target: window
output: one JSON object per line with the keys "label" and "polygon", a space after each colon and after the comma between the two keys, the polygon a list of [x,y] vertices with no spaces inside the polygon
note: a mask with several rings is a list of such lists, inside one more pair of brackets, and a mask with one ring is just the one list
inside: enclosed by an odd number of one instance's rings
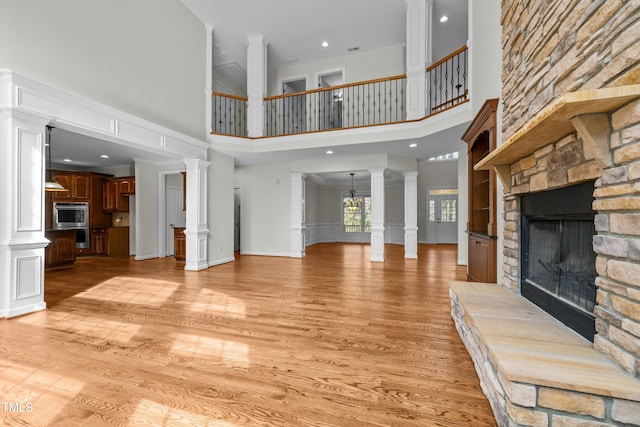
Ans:
{"label": "window", "polygon": [[343,224],[345,233],[367,233],[371,232],[371,198],[369,193],[356,193],[354,198],[350,193],[344,193],[342,197]]}

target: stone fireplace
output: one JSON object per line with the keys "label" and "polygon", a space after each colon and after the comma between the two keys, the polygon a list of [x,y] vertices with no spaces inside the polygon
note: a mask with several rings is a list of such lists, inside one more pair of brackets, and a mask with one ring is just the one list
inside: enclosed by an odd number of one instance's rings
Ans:
{"label": "stone fireplace", "polygon": [[[502,243],[502,280],[496,288],[452,283],[452,316],[472,358],[499,425],[640,425],[640,84],[565,94],[543,110],[477,165],[476,169],[494,169],[504,185],[504,225]],[[579,333],[581,337],[543,312],[538,313],[523,296]],[[575,316],[586,318],[586,325],[575,327]],[[525,331],[515,331],[516,325]]]}

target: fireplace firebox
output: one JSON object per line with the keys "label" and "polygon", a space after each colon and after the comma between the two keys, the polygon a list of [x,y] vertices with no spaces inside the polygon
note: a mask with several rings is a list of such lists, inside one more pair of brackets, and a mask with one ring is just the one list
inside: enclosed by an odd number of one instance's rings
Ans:
{"label": "fireplace firebox", "polygon": [[595,319],[593,313],[596,300],[596,256],[593,250],[594,223],[595,213],[592,209],[594,181],[568,187],[539,193],[533,193],[522,196],[521,205],[522,222],[521,287],[522,295],[587,339],[593,342],[595,333]]}

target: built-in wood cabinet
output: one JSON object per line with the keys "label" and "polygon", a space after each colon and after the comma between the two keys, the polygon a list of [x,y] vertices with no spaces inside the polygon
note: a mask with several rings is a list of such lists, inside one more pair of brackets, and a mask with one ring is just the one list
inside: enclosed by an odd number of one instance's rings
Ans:
{"label": "built-in wood cabinet", "polygon": [[129,255],[129,227],[95,227],[91,229],[91,246],[93,255],[116,256],[120,256]]}
{"label": "built-in wood cabinet", "polygon": [[71,201],[86,202],[90,200],[91,196],[91,173],[74,172],[66,171],[52,171],[52,180],[58,183],[68,190],[66,191],[54,192],[52,196],[53,201]]}
{"label": "built-in wood cabinet", "polygon": [[51,230],[46,232],[46,237],[50,242],[45,249],[45,268],[50,268],[66,266],[74,264],[76,259],[76,230]]}
{"label": "built-in wood cabinet", "polygon": [[119,177],[107,179],[104,183],[103,194],[103,210],[107,212],[129,212],[129,200],[128,196],[135,195],[135,177]]}
{"label": "built-in wood cabinet", "polygon": [[496,212],[496,176],[495,171],[475,170],[474,166],[496,148],[496,136],[498,99],[489,99],[484,104],[464,134],[463,139],[467,144],[468,166],[468,217],[467,230],[469,242],[469,254],[467,279],[471,281],[495,283],[497,279],[497,235]]}
{"label": "built-in wood cabinet", "polygon": [[174,227],[174,255],[176,260],[186,260],[186,237],[184,233],[185,227]]}

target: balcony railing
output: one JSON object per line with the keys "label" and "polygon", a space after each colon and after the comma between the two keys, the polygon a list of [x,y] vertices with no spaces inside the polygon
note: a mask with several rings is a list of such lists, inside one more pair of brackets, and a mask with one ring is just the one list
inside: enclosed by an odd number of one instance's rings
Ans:
{"label": "balcony railing", "polygon": [[221,135],[242,136],[247,136],[247,98],[230,95],[217,92],[213,92],[212,113],[212,133]]}
{"label": "balcony railing", "polygon": [[[264,98],[264,136],[278,136],[406,122],[406,75],[400,75],[391,77]],[[446,57],[426,68],[427,98],[426,118],[468,101],[468,61],[467,46],[463,46]],[[247,98],[234,96],[213,92],[213,134],[247,136]]]}

